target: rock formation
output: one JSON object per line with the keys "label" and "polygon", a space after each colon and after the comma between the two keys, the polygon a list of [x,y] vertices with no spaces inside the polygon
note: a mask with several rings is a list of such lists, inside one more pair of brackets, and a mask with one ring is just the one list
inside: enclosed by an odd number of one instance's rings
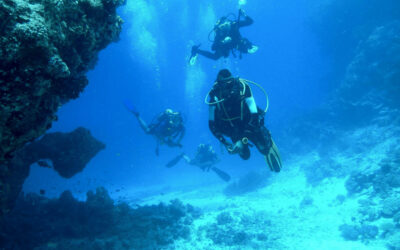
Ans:
{"label": "rock formation", "polygon": [[116,13],[116,8],[122,4],[124,0],[78,0],[74,1],[58,0],[2,0],[0,4],[0,129],[0,163],[12,157],[12,153],[26,143],[37,138],[45,132],[56,118],[55,114],[59,106],[71,99],[77,98],[88,82],[85,75],[87,71],[93,68],[97,60],[98,52],[103,49],[110,43],[118,39],[122,24],[122,20]]}
{"label": "rock formation", "polygon": [[[105,145],[93,137],[87,129],[80,127],[70,133],[52,133],[44,135],[41,139],[27,145],[16,152],[12,160],[8,161],[8,163],[0,166],[0,185],[1,189],[0,196],[0,215],[9,211],[13,206],[16,199],[21,191],[24,180],[28,177],[30,166],[34,163],[38,162],[43,167],[54,168],[62,177],[69,178],[77,173],[82,171],[88,162],[101,150],[105,148]],[[52,163],[49,163],[42,160],[48,160]]]}

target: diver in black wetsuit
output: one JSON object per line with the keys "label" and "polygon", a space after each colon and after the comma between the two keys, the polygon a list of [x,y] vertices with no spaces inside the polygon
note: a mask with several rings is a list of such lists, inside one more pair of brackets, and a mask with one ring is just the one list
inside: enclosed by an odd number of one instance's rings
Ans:
{"label": "diver in black wetsuit", "polygon": [[191,159],[186,155],[183,155],[183,157],[188,164],[197,166],[203,170],[204,171],[209,171],[212,166],[219,162],[219,160],[218,156],[213,149],[211,145],[201,144],[197,147],[197,151],[195,157]]}
{"label": "diver in black wetsuit", "polygon": [[125,105],[131,113],[135,115],[141,127],[145,132],[147,134],[153,135],[157,141],[156,154],[159,155],[159,145],[165,144],[170,147],[182,147],[181,141],[185,134],[185,128],[183,124],[183,118],[179,112],[175,112],[170,109],[167,109],[154,118],[152,122],[148,125],[139,115],[139,113],[132,105],[125,103]]}
{"label": "diver in black wetsuit", "polygon": [[[279,172],[282,166],[279,152],[268,130],[264,125],[264,118],[265,112],[259,108],[257,106],[250,87],[247,80],[239,78],[234,78],[227,69],[223,69],[218,74],[217,79],[213,87],[209,93],[209,123],[209,127],[214,136],[226,147],[229,153],[234,154],[239,154],[242,159],[246,160],[250,158],[249,141],[255,144],[260,153],[264,155],[269,166],[272,171]],[[232,143],[228,142],[224,136],[230,137]]]}
{"label": "diver in black wetsuit", "polygon": [[219,161],[218,155],[216,153],[213,149],[211,145],[205,144],[200,144],[197,149],[195,157],[191,159],[190,157],[183,153],[179,155],[166,164],[166,167],[170,168],[174,166],[183,158],[190,165],[196,166],[200,168],[204,171],[208,171],[211,170],[217,174],[220,178],[227,182],[230,180],[230,176],[223,171],[215,167],[215,166]]}
{"label": "diver in black wetsuit", "polygon": [[[211,59],[216,60],[222,57],[228,57],[230,52],[235,56],[235,50],[239,51],[241,59],[242,53],[254,53],[257,51],[258,47],[254,45],[247,39],[241,36],[239,29],[243,27],[251,25],[253,21],[250,17],[245,14],[243,10],[239,9],[239,17],[237,21],[230,20],[226,17],[220,18],[214,28],[215,36],[212,46],[212,52],[207,51],[199,49],[200,45],[194,46],[192,48],[192,54],[190,63],[193,64],[197,54],[199,54]],[[242,15],[245,20],[240,20]]]}

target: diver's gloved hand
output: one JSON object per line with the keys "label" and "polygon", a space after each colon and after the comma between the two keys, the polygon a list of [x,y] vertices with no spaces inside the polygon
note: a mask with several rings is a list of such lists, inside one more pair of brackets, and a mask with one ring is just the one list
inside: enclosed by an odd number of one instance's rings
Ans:
{"label": "diver's gloved hand", "polygon": [[231,154],[236,154],[241,152],[244,146],[241,140],[238,141],[232,146],[228,149],[228,152]]}
{"label": "diver's gloved hand", "polygon": [[229,154],[234,154],[232,153],[233,151],[234,145],[232,144],[226,144],[228,145],[224,145],[227,150]]}
{"label": "diver's gloved hand", "polygon": [[231,42],[232,40],[232,38],[228,36],[226,37],[225,38],[222,42],[223,44],[227,44]]}
{"label": "diver's gloved hand", "polygon": [[200,44],[192,46],[192,50],[191,51],[192,55],[193,55],[197,54],[198,50],[201,45],[202,44]]}

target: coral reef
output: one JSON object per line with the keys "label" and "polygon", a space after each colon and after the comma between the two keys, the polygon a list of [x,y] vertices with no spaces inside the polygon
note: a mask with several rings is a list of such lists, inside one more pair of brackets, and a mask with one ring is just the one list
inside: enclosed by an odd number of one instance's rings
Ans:
{"label": "coral reef", "polygon": [[387,248],[390,250],[400,250],[400,233],[398,233],[388,239]]}
{"label": "coral reef", "polygon": [[304,170],[307,180],[308,183],[313,186],[319,185],[325,178],[334,177],[345,176],[346,171],[338,163],[328,156],[317,160],[313,163],[304,167]]}
{"label": "coral reef", "polygon": [[378,227],[371,225],[365,225],[359,226],[343,224],[343,225],[339,227],[343,237],[347,240],[359,240],[357,239],[366,240],[373,239],[378,236],[379,232],[379,231]]}
{"label": "coral reef", "polygon": [[399,151],[395,150],[386,156],[379,164],[379,168],[372,171],[361,170],[353,173],[347,180],[345,185],[349,196],[353,198],[357,198],[361,194],[367,198],[358,200],[359,206],[357,213],[352,219],[352,225],[343,225],[340,229],[344,238],[350,240],[362,240],[373,239],[378,235],[388,243],[388,249],[396,249],[399,236],[396,229],[400,226],[400,196],[398,195],[399,181],[398,177],[400,173],[398,167],[400,162],[398,156]]}
{"label": "coral reef", "polygon": [[227,186],[224,190],[224,194],[227,196],[236,196],[245,194],[251,192],[253,192],[267,185],[270,176],[268,172],[264,171],[257,172],[253,171],[252,171],[243,176],[238,180],[233,182]]}
{"label": "coral reef", "polygon": [[0,194],[0,203],[1,211],[0,215],[11,209],[22,188],[25,179],[28,177],[30,165],[36,162],[40,162],[44,159],[51,161],[52,165],[41,163],[42,167],[53,167],[62,177],[69,178],[77,173],[82,171],[88,162],[100,151],[105,148],[104,144],[93,137],[87,129],[80,127],[69,133],[61,133],[59,132],[46,134],[41,139],[31,143],[16,152],[14,158],[5,165],[0,165],[0,180],[1,191]]}
{"label": "coral reef", "polygon": [[124,0],[80,0],[74,1],[52,0],[5,0],[0,2],[0,102],[0,163],[11,156],[12,152],[43,134],[51,125],[52,121],[56,119],[55,113],[59,106],[71,99],[76,98],[88,83],[85,73],[94,67],[97,60],[98,52],[106,47],[109,43],[118,39],[122,24],[122,20],[116,13],[116,8],[122,4]]}
{"label": "coral reef", "polygon": [[206,238],[211,239],[214,244],[223,247],[239,247],[236,249],[240,249],[240,246],[252,247],[252,249],[258,249],[268,244],[272,247],[276,238],[280,236],[274,230],[270,220],[266,219],[266,215],[262,213],[251,214],[247,214],[239,212],[225,212],[227,211],[219,213],[216,217],[215,222],[204,226],[200,231],[204,232]]}
{"label": "coral reef", "polygon": [[346,188],[349,195],[351,195],[359,193],[372,187],[372,196],[388,197],[392,195],[394,189],[400,187],[400,170],[398,167],[400,163],[400,159],[396,158],[396,153],[393,154],[389,154],[387,159],[383,159],[380,163],[380,168],[372,172],[357,171],[353,173],[349,177],[346,182]]}
{"label": "coral reef", "polygon": [[58,199],[49,199],[33,194],[20,197],[13,212],[3,219],[0,223],[0,248],[11,249],[68,249],[159,249],[170,244],[176,239],[189,237],[190,233],[189,225],[201,214],[198,210],[189,205],[184,205],[178,200],[171,201],[171,203],[148,206],[142,206],[134,209],[123,203],[115,205],[104,188],[98,188],[95,193],[91,191],[87,193],[87,200],[83,202],[76,200],[69,191],[65,191]]}

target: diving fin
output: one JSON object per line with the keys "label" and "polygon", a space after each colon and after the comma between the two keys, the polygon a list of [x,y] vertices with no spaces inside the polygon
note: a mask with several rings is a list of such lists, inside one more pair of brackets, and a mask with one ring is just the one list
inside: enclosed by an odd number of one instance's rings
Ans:
{"label": "diving fin", "polygon": [[169,162],[166,165],[167,168],[170,168],[174,166],[182,159],[185,154],[183,153],[177,156]]}
{"label": "diving fin", "polygon": [[191,55],[189,60],[189,64],[193,66],[196,63],[198,55],[197,51],[201,44],[193,46],[192,45]]}
{"label": "diving fin", "polygon": [[211,170],[212,170],[222,179],[227,182],[229,182],[231,178],[230,175],[223,171],[215,167],[212,167]]}
{"label": "diving fin", "polygon": [[275,143],[271,137],[271,142],[272,144],[267,155],[265,157],[267,163],[272,171],[276,172],[280,172],[282,165],[280,154],[278,149]]}
{"label": "diving fin", "polygon": [[126,100],[123,101],[124,106],[132,113],[137,116],[139,115],[139,113],[135,107],[130,101],[126,99]]}

